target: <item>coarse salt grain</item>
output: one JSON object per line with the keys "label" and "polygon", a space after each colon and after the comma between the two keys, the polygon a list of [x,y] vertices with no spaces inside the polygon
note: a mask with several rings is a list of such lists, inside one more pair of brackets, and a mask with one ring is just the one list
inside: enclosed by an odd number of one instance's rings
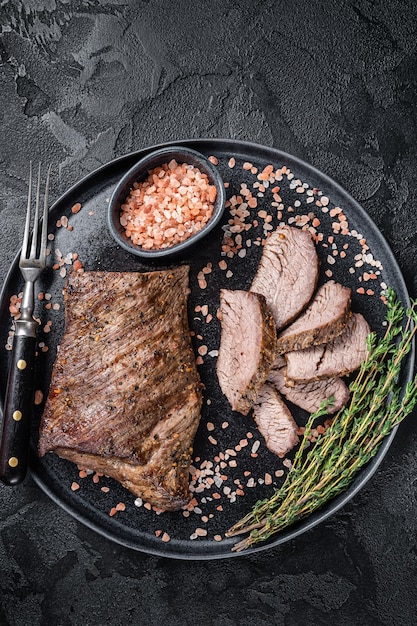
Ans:
{"label": "coarse salt grain", "polygon": [[260,446],[260,441],[258,440],[256,440],[253,444],[252,446],[251,453],[254,454],[257,452]]}

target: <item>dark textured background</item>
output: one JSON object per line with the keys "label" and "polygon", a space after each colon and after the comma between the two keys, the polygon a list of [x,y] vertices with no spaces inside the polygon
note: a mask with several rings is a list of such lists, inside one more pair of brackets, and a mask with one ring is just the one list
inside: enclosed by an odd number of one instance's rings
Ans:
{"label": "dark textured background", "polygon": [[[52,189],[53,200],[86,173],[124,153],[163,141],[195,137],[239,138],[270,145],[303,158],[334,178],[362,204],[386,236],[399,262],[412,297],[416,296],[417,202],[417,4],[412,0],[233,1],[93,0],[4,0],[0,6],[0,181],[1,283],[18,249],[22,233],[28,158],[52,160],[60,168]],[[29,478],[18,489],[0,487],[0,624],[27,625],[211,624],[218,626],[271,624],[284,625],[410,625],[416,623],[417,551],[417,415],[403,424],[380,469],[360,494],[327,522],[279,548],[236,559],[214,562],[183,562],[148,556],[114,545],[76,522],[49,500]]]}

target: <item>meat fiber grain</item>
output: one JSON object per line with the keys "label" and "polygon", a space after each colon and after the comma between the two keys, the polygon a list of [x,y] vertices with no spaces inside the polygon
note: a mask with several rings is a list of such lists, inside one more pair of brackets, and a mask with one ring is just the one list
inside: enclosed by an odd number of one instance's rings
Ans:
{"label": "meat fiber grain", "polygon": [[353,313],[343,333],[329,343],[303,350],[290,352],[285,355],[287,363],[286,377],[288,381],[308,381],[324,378],[344,376],[356,370],[366,358],[368,353],[367,344],[367,337],[370,332],[370,328],[364,317],[358,313]]}
{"label": "meat fiber grain", "polygon": [[50,390],[40,425],[39,454],[54,452],[82,467],[97,471],[113,478],[135,494],[161,510],[176,510],[189,501],[188,473],[194,437],[199,422],[202,397],[201,386],[190,339],[187,314],[188,284],[188,266],[183,266],[173,270],[144,273],[88,272],[70,274],[65,291],[66,327],[53,369]]}
{"label": "meat fiber grain", "polygon": [[289,409],[284,402],[280,395],[272,385],[265,383],[260,392],[258,398],[254,411],[254,417],[258,428],[265,440],[266,445],[269,450],[280,457],[282,457],[294,447],[298,442],[298,427]]}
{"label": "meat fiber grain", "polygon": [[220,386],[231,405],[232,409],[246,415],[253,406],[260,388],[264,383],[276,356],[276,330],[273,317],[262,295],[241,290],[233,290],[221,289],[220,296],[221,337],[217,365],[217,374]]}
{"label": "meat fiber grain", "polygon": [[351,302],[351,290],[333,281],[328,281],[319,288],[306,310],[288,327],[278,336],[278,353],[281,354],[295,350],[299,350],[329,342],[342,333],[351,314],[350,306]]}
{"label": "meat fiber grain", "polygon": [[315,245],[309,232],[288,226],[279,226],[266,240],[258,269],[251,286],[250,291],[262,294],[271,310],[275,320],[277,331],[281,329],[291,322],[306,307],[314,293],[318,279],[319,263]]}
{"label": "meat fiber grain", "polygon": [[286,376],[286,362],[284,356],[278,355],[272,369],[268,375],[267,382],[273,385],[287,400],[306,411],[312,413],[318,410],[324,401],[328,400],[332,397],[333,401],[327,410],[329,414],[335,413],[343,407],[347,402],[350,395],[348,387],[341,378],[329,378],[307,382],[294,382],[290,385],[287,385]]}

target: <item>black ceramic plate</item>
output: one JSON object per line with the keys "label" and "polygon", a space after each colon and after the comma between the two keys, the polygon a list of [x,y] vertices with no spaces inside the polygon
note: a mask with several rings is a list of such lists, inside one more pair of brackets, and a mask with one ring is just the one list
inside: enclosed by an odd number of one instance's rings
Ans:
{"label": "black ceramic plate", "polygon": [[[189,301],[189,314],[196,354],[201,354],[199,369],[205,388],[202,418],[195,442],[192,485],[195,499],[192,511],[156,514],[113,480],[91,474],[81,478],[76,466],[51,454],[41,459],[37,455],[37,432],[42,406],[36,406],[31,448],[31,469],[36,482],[53,500],[84,524],[116,542],[144,552],[178,558],[201,559],[223,558],[236,555],[231,549],[236,539],[225,539],[225,531],[252,508],[258,499],[267,497],[284,480],[288,462],[273,455],[266,448],[251,418],[232,413],[218,386],[215,373],[216,353],[219,343],[219,325],[216,315],[220,287],[248,289],[256,270],[262,250],[261,239],[281,221],[310,229],[317,240],[317,248],[321,263],[321,283],[331,277],[352,288],[353,309],[363,313],[374,330],[382,333],[385,308],[380,296],[386,286],[392,286],[405,305],[409,302],[406,287],[394,257],[379,231],[360,206],[333,181],[304,162],[274,149],[237,141],[193,140],[179,143],[217,158],[220,172],[227,183],[227,197],[230,202],[221,224],[193,251],[179,261],[190,265],[191,294]],[[38,302],[37,315],[42,319],[36,388],[47,394],[52,365],[63,330],[62,286],[74,260],[70,254],[76,252],[86,270],[147,271],[151,268],[116,245],[106,229],[106,211],[108,200],[117,182],[135,162],[156,146],[112,161],[86,177],[64,194],[51,208],[50,231],[51,235],[49,264],[37,288],[48,296]],[[390,445],[393,433],[383,444],[378,454],[360,474],[348,490],[309,518],[244,554],[282,543],[319,523],[345,504],[371,477]],[[16,258],[5,282],[0,301],[0,365],[3,396],[10,352],[5,349],[12,325],[9,310],[10,297],[22,290],[22,283]],[[276,181],[263,190],[258,176],[270,164],[278,172]],[[403,385],[412,377],[412,358],[411,354],[403,373]],[[302,426],[308,417],[303,411],[292,407],[296,421]],[[77,214],[71,208],[77,201],[83,206]],[[125,508],[110,515],[121,502]]]}

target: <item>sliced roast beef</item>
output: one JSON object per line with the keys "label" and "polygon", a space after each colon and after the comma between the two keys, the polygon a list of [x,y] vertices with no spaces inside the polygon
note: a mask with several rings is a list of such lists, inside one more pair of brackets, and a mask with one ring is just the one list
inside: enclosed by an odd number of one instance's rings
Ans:
{"label": "sliced roast beef", "polygon": [[254,417],[258,428],[265,440],[266,445],[270,451],[281,457],[291,450],[298,442],[298,427],[292,416],[290,411],[280,395],[272,385],[265,383],[259,393],[257,402],[254,408]]}
{"label": "sliced roast beef", "polygon": [[257,272],[253,280],[250,290],[264,295],[274,317],[277,329],[279,330],[291,322],[308,304],[315,290],[318,277],[319,265],[318,258],[313,240],[309,232],[285,225],[277,228],[266,240]]}
{"label": "sliced roast beef", "polygon": [[221,333],[219,352],[217,363],[217,373],[220,386],[231,405],[232,409],[246,415],[253,406],[259,391],[265,381],[276,355],[276,329],[272,314],[262,295],[240,290],[231,290],[221,289],[220,294],[220,307]]}
{"label": "sliced roast beef", "polygon": [[343,333],[331,342],[302,350],[290,352],[285,355],[287,362],[286,376],[288,381],[307,381],[333,377],[339,377],[350,373],[358,368],[367,356],[367,337],[370,332],[369,324],[361,314],[353,313],[350,318]]}
{"label": "sliced roast beef", "polygon": [[319,345],[330,341],[342,333],[350,316],[351,290],[333,281],[329,281],[320,287],[307,308],[297,319],[278,336],[278,353],[281,354],[296,350],[301,350],[311,346]]}
{"label": "sliced roast beef", "polygon": [[308,412],[312,413],[318,410],[324,401],[328,400],[332,397],[333,401],[327,410],[329,414],[334,413],[341,409],[347,402],[349,398],[349,390],[347,386],[341,378],[329,378],[307,382],[293,382],[291,386],[288,386],[286,380],[286,361],[283,356],[278,355],[273,367],[267,377],[267,382],[273,385],[286,399]]}
{"label": "sliced roast beef", "polygon": [[113,478],[135,494],[161,510],[176,510],[189,501],[188,475],[194,436],[199,423],[202,392],[190,339],[187,314],[188,284],[188,266],[183,266],[172,270],[143,273],[90,272],[71,274],[65,290],[66,325],[59,352],[53,368],[50,390],[40,425],[39,454],[53,452],[83,467],[97,471]]}

